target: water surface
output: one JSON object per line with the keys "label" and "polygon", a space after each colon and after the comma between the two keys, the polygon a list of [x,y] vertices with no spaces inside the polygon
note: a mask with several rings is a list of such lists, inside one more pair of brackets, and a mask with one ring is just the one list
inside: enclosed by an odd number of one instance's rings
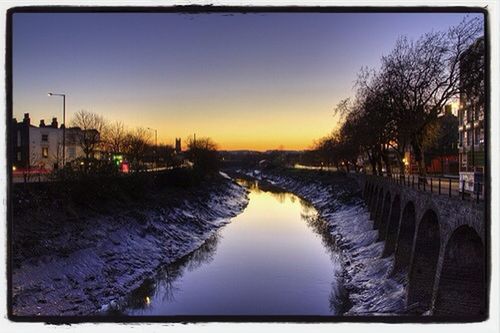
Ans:
{"label": "water surface", "polygon": [[163,268],[156,279],[147,281],[130,296],[128,307],[124,311],[126,315],[308,315],[333,315],[341,313],[340,278],[341,268],[337,250],[312,206],[291,193],[269,190],[263,191],[256,182],[241,181],[239,182],[249,188],[249,203],[245,210],[205,242],[200,249],[174,263]]}

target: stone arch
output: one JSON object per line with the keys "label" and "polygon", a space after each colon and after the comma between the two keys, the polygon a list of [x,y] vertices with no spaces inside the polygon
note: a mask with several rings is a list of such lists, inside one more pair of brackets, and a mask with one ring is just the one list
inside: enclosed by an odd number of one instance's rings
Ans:
{"label": "stone arch", "polygon": [[407,309],[412,313],[422,314],[430,309],[431,305],[435,277],[440,248],[440,233],[437,214],[432,209],[428,209],[422,218],[418,226],[409,281]]}
{"label": "stone arch", "polygon": [[376,214],[377,205],[379,197],[379,189],[378,185],[374,185],[374,189],[373,189],[371,202],[370,209],[370,218],[373,220]]}
{"label": "stone arch", "polygon": [[388,256],[394,253],[395,248],[397,239],[397,235],[399,226],[400,218],[401,207],[400,200],[400,196],[396,195],[392,203],[392,206],[390,216],[388,223],[385,240],[384,256]]}
{"label": "stone arch", "polygon": [[383,189],[382,186],[379,190],[377,197],[377,200],[375,210],[375,214],[373,219],[374,221],[374,227],[377,228],[378,228],[379,223],[378,225],[379,216],[382,214],[383,202],[384,196]]}
{"label": "stone arch", "polygon": [[370,216],[372,216],[374,214],[375,208],[377,202],[378,196],[378,186],[373,184],[372,197],[370,204]]}
{"label": "stone arch", "polygon": [[391,195],[390,191],[387,191],[385,198],[383,202],[382,210],[378,221],[379,231],[379,240],[384,240],[386,235],[386,232],[389,216],[391,205]]}
{"label": "stone arch", "polygon": [[483,244],[480,237],[473,228],[463,225],[455,230],[451,236],[446,246],[444,259],[441,272],[434,311],[434,315],[467,316],[484,316],[486,311],[486,286],[485,263],[485,252]]}
{"label": "stone arch", "polygon": [[414,239],[416,223],[416,217],[415,206],[413,202],[409,201],[405,206],[402,214],[401,219],[398,237],[396,247],[395,260],[395,264],[394,273],[402,270],[406,271],[409,266],[411,258],[411,253]]}

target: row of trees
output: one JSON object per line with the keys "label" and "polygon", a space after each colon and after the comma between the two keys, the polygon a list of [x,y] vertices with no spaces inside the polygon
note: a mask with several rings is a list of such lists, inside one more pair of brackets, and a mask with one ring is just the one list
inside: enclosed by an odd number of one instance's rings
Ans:
{"label": "row of trees", "polygon": [[477,18],[467,19],[445,31],[441,31],[426,33],[416,40],[400,37],[391,52],[381,58],[381,66],[378,70],[363,68],[358,75],[355,85],[355,97],[340,101],[335,110],[335,114],[341,118],[341,126],[330,135],[319,140],[315,145],[315,150],[323,162],[340,166],[356,165],[357,158],[361,153],[368,157],[374,174],[381,174],[383,164],[390,173],[389,149],[396,153],[400,174],[405,173],[404,155],[408,147],[412,149],[420,175],[425,176],[426,172],[424,156],[426,150],[435,143],[440,134],[438,119],[444,111],[444,106],[457,97],[464,85],[460,81],[461,56],[482,35],[482,22]]}
{"label": "row of trees", "polygon": [[202,174],[212,173],[218,170],[220,165],[219,157],[217,149],[217,145],[212,139],[207,137],[198,138],[192,137],[187,138],[187,149],[185,155],[188,160],[192,162],[195,173]]}
{"label": "row of trees", "polygon": [[[102,159],[109,159],[114,154],[123,154],[135,170],[143,168],[145,164],[155,162],[158,166],[158,160],[162,166],[176,166],[182,162],[182,158],[176,156],[173,145],[161,144],[155,145],[152,139],[152,131],[141,127],[129,130],[121,121],[110,122],[96,113],[80,110],[74,116],[71,126],[81,130],[70,132],[68,138],[81,147],[84,155],[83,160],[85,169],[88,170],[89,164],[96,160],[95,156],[99,153]],[[218,168],[217,145],[209,138],[200,138],[188,137],[187,142],[187,149],[184,156],[191,162],[196,171],[203,172],[212,172]]]}
{"label": "row of trees", "polygon": [[160,156],[165,163],[171,162],[173,158],[174,148],[170,145],[161,144],[156,147],[152,139],[152,131],[141,127],[133,129],[129,129],[120,121],[110,122],[100,115],[84,110],[80,110],[75,114],[71,123],[71,127],[79,128],[79,130],[68,130],[67,139],[81,147],[83,154],[83,161],[86,169],[98,153],[103,157],[109,158],[114,154],[124,154],[134,168],[139,169],[143,166],[145,161],[151,161]]}

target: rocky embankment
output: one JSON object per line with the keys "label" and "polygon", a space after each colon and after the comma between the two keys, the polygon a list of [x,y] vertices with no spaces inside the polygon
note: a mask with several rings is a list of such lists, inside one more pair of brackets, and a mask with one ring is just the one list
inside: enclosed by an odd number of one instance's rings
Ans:
{"label": "rocky embankment", "polygon": [[354,179],[342,174],[323,172],[291,170],[279,170],[246,174],[266,181],[274,185],[296,194],[313,204],[320,214],[320,217],[326,224],[332,237],[336,240],[337,245],[342,254],[344,269],[344,286],[348,295],[348,310],[343,314],[348,315],[386,315],[405,314],[405,294],[406,276],[402,275],[395,276],[391,275],[394,263],[394,256],[382,257],[384,242],[378,240],[378,231],[373,228],[373,223],[370,219],[368,210],[361,197],[361,193],[357,183]]}
{"label": "rocky embankment", "polygon": [[244,209],[248,201],[246,190],[223,175],[216,179],[193,188],[171,191],[162,204],[148,205],[144,208],[133,206],[118,210],[113,208],[112,213],[89,212],[88,216],[81,215],[68,223],[60,223],[57,212],[38,211],[26,212],[14,217],[13,256],[12,280],[13,314],[17,316],[60,316],[93,315],[102,312],[111,304],[116,304],[155,272],[160,265],[170,263],[196,249],[219,228]]}

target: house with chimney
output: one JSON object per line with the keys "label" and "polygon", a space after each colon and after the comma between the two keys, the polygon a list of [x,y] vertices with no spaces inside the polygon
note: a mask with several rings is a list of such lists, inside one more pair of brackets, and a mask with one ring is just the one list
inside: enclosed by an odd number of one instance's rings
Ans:
{"label": "house with chimney", "polygon": [[[51,123],[45,123],[44,119],[40,120],[39,126],[32,125],[29,113],[25,113],[22,121],[18,121],[14,117],[12,123],[11,140],[12,144],[11,151],[11,158],[13,171],[22,172],[40,172],[38,173],[50,172],[61,167],[63,162],[63,124],[59,126],[57,118],[52,118]],[[65,162],[69,163],[79,157],[83,157],[83,152],[79,144],[73,138],[77,137],[79,128],[66,128]]]}

